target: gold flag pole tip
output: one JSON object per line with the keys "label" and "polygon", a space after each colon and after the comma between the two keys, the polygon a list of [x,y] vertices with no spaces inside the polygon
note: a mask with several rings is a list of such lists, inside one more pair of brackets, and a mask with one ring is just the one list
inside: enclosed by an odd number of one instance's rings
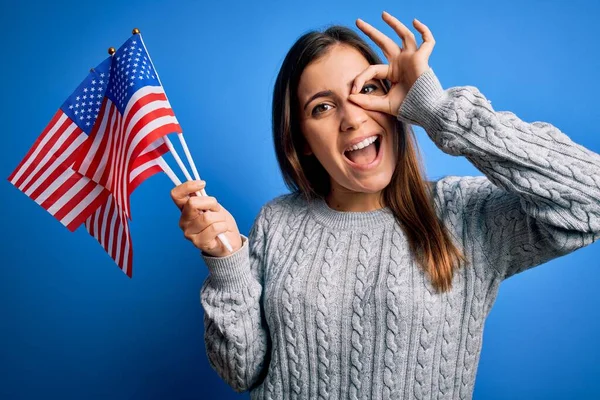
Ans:
{"label": "gold flag pole tip", "polygon": [[140,34],[140,30],[138,28],[134,28],[132,31],[132,34]]}
{"label": "gold flag pole tip", "polygon": [[108,52],[109,56],[110,54],[111,56],[115,54],[116,50],[114,47],[109,47]]}

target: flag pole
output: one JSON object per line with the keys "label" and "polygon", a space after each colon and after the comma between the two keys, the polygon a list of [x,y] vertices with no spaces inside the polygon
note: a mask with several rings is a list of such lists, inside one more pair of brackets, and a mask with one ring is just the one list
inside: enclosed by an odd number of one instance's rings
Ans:
{"label": "flag pole", "polygon": [[[169,139],[163,135],[163,139],[176,161],[188,181],[192,180],[192,178]],[[182,133],[177,132],[177,135],[184,150],[184,152],[194,174],[195,180],[201,180],[194,162]],[[170,103],[167,96],[166,91],[165,91],[156,68],[152,61],[150,54],[147,50],[140,31],[138,28],[134,28],[132,33],[139,35],[140,40],[146,51],[150,63],[154,69],[159,84],[163,87],[163,91],[168,102]],[[222,233],[216,235],[222,243],[231,254],[234,251],[226,236]],[[197,195],[207,196],[207,194],[203,188],[200,192],[196,192]]]}

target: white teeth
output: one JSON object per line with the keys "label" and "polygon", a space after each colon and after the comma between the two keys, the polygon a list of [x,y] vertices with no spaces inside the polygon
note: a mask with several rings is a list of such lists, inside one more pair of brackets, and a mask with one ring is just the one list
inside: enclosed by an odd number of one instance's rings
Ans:
{"label": "white teeth", "polygon": [[377,135],[371,137],[369,137],[345,150],[346,151],[352,151],[356,150],[361,149],[371,144],[377,140]]}

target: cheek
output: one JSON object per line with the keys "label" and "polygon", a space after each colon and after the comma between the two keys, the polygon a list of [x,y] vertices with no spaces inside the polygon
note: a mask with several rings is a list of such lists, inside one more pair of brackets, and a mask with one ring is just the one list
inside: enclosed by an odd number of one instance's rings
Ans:
{"label": "cheek", "polygon": [[324,121],[311,121],[311,123],[307,123],[301,126],[305,140],[309,145],[313,153],[322,157],[330,157],[336,145],[337,131]]}

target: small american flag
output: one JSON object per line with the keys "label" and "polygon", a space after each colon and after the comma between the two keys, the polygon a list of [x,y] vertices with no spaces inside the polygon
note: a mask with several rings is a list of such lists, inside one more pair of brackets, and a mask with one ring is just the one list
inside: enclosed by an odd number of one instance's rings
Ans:
{"label": "small american flag", "polygon": [[118,207],[123,210],[127,218],[131,218],[130,203],[130,195],[137,184],[129,179],[138,166],[135,161],[151,145],[161,150],[162,137],[170,133],[182,133],[181,129],[156,74],[140,35],[135,34],[131,37],[113,54],[109,82],[104,99],[99,110],[98,121],[85,143],[77,159],[75,169],[83,175],[99,183],[111,192]]}
{"label": "small american flag", "polygon": [[84,80],[62,105],[20,163],[7,179],[20,190],[35,201],[69,229],[73,231],[109,197],[109,191],[89,178],[75,171],[72,167],[77,153],[85,142],[97,116],[108,82],[108,68],[111,60],[107,59],[94,70],[92,70]]}
{"label": "small american flag", "polygon": [[[135,72],[143,71],[143,76],[137,73],[126,86],[123,77],[130,75],[120,70],[123,64],[120,58],[110,57],[94,68],[63,104],[14,171],[8,178],[10,182],[45,209],[72,232],[84,222],[86,229],[100,244],[121,269],[131,278],[132,274],[133,251],[128,222],[129,213],[122,206],[128,205],[129,195],[146,179],[158,172],[170,170],[162,156],[169,150],[163,140],[163,129],[156,133],[156,120],[160,120],[161,113],[141,112],[146,104],[151,104],[154,96],[140,93],[157,92],[165,98],[164,93],[155,86],[148,90],[147,83],[157,84],[157,78],[144,49],[144,55],[139,61],[141,66]],[[133,36],[116,53],[122,55],[133,50],[131,46],[137,43],[137,36]],[[123,114],[132,98],[136,98],[138,111]],[[82,169],[92,176],[82,174],[76,169]],[[129,159],[121,158],[128,153]],[[172,122],[174,116],[169,108]]]}

